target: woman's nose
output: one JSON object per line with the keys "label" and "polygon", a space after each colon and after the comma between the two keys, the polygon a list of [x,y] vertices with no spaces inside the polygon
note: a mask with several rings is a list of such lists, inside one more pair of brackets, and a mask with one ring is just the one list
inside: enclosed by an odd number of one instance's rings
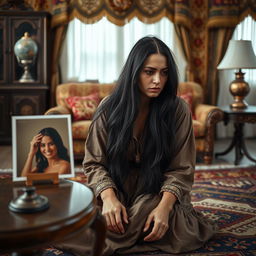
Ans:
{"label": "woman's nose", "polygon": [[157,72],[156,72],[153,77],[153,81],[156,85],[157,84],[160,82],[160,74]]}

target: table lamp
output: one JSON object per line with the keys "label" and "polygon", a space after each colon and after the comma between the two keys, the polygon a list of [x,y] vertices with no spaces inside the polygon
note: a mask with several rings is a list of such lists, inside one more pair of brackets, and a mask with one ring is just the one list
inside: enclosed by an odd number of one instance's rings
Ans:
{"label": "table lamp", "polygon": [[239,69],[235,73],[235,80],[230,83],[229,89],[234,98],[234,102],[229,105],[233,109],[245,109],[248,105],[244,99],[246,97],[250,90],[249,84],[244,80],[244,73],[240,69],[251,69],[256,68],[256,57],[252,47],[252,42],[248,40],[230,40],[227,50],[224,57],[220,63],[216,68],[220,70],[225,69]]}

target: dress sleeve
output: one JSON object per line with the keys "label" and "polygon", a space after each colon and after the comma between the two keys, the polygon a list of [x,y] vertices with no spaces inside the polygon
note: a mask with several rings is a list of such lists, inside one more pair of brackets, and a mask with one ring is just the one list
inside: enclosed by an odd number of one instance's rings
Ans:
{"label": "dress sleeve", "polygon": [[111,187],[116,190],[116,187],[113,181],[109,175],[106,156],[106,145],[107,139],[106,122],[106,118],[104,114],[101,114],[90,126],[88,135],[85,144],[85,156],[83,162],[83,166],[84,172],[87,177],[88,181],[88,186],[92,189],[95,194],[97,198],[103,190]]}
{"label": "dress sleeve", "polygon": [[194,178],[194,172],[196,156],[195,140],[194,136],[192,120],[191,112],[187,104],[180,98],[177,108],[176,115],[176,132],[175,139],[176,139],[174,156],[167,171],[165,173],[165,178],[163,184],[161,188],[161,192],[167,191],[173,193],[177,198],[180,202],[185,200],[189,197],[182,197],[186,194],[190,193],[193,184]]}

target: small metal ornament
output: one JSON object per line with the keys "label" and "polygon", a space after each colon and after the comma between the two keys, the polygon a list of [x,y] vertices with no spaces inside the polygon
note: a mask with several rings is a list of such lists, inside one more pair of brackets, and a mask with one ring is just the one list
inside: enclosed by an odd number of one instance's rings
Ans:
{"label": "small metal ornament", "polygon": [[22,189],[24,192],[22,195],[13,200],[9,203],[9,209],[14,212],[23,213],[32,213],[41,211],[46,210],[49,206],[48,198],[42,195],[38,195],[35,191],[35,187],[29,186],[30,187],[25,187]]}

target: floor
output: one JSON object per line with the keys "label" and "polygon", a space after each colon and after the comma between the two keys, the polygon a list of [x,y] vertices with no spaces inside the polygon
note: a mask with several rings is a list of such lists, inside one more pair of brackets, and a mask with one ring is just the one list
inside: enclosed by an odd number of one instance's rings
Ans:
{"label": "floor", "polygon": [[[6,146],[0,145],[0,169],[11,169],[12,167],[12,147],[10,146]],[[225,165],[234,165],[235,154],[234,149],[232,151],[225,155],[217,158],[214,158],[212,165],[212,166]],[[214,148],[215,152],[220,152],[224,151],[227,147],[229,145],[230,141],[229,139],[220,139],[215,142],[215,146]],[[248,151],[252,157],[256,159],[256,139],[246,139],[246,144]],[[247,158],[244,156],[239,164],[239,165],[244,166],[252,165],[256,165],[256,163],[251,161]],[[82,164],[79,162],[75,162],[76,167],[80,166]],[[201,163],[197,163],[198,166],[202,166],[205,164]]]}
{"label": "floor", "polygon": [[[213,164],[217,164],[225,163],[229,164],[234,165],[235,157],[235,149],[233,148],[229,153],[222,156],[217,157],[214,157]],[[227,149],[231,142],[231,139],[220,139],[216,141],[214,147],[214,153],[221,152],[225,151]],[[248,152],[249,152],[250,156],[256,160],[256,138],[254,139],[246,139],[245,142],[246,147]],[[256,162],[254,162],[250,160],[245,156],[244,155],[239,164],[241,166],[245,166],[256,165]]]}

